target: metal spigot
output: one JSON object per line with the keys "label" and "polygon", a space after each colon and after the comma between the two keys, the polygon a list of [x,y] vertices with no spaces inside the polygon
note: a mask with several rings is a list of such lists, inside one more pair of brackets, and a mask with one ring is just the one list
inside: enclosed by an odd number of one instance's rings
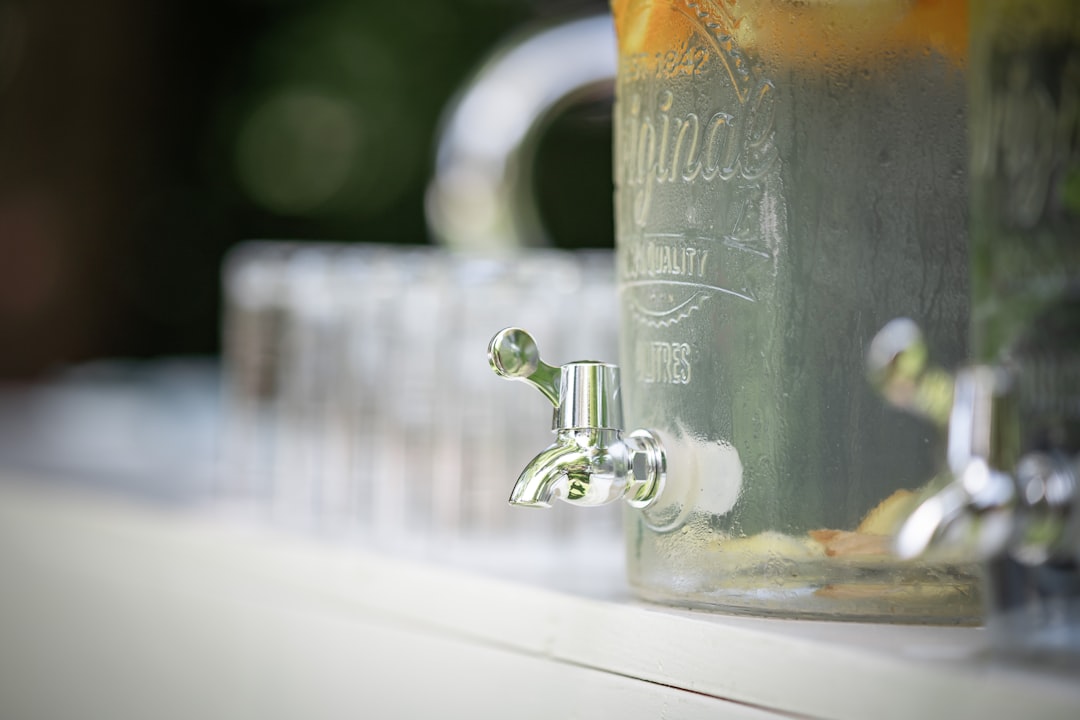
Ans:
{"label": "metal spigot", "polygon": [[872,342],[868,357],[871,381],[893,405],[931,419],[947,428],[948,483],[922,500],[898,530],[893,547],[900,557],[911,558],[927,555],[953,555],[984,560],[1006,553],[1022,564],[1035,565],[1058,559],[1080,559],[1080,458],[1052,452],[1020,452],[1014,378],[1006,368],[978,365],[959,370],[953,379],[943,370],[929,366],[922,334],[911,320],[901,319],[887,324]]}
{"label": "metal spigot", "polygon": [[665,482],[666,457],[659,439],[650,431],[638,429],[624,436],[618,369],[616,365],[591,361],[575,362],[556,367],[543,363],[533,337],[520,328],[507,328],[496,334],[488,345],[488,359],[494,371],[504,378],[523,381],[538,389],[554,406],[553,430],[556,434],[556,441],[532,460],[518,478],[510,497],[510,504],[547,508],[555,498],[576,505],[590,506],[606,504],[622,498],[635,508],[646,508],[659,494]]}

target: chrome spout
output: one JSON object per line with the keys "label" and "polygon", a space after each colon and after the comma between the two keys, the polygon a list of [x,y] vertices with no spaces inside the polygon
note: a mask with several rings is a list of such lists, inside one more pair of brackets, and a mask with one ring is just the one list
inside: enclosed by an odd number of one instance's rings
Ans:
{"label": "chrome spout", "polygon": [[618,369],[615,365],[595,362],[570,363],[556,368],[541,361],[534,339],[524,330],[509,328],[495,335],[488,347],[489,362],[494,371],[502,377],[525,381],[540,390],[554,405],[555,443],[538,454],[519,476],[510,497],[510,504],[534,507],[548,507],[557,499],[580,506],[596,506],[624,499],[634,507],[645,508],[660,494],[666,474],[666,458],[658,438],[646,429],[623,435]]}
{"label": "chrome spout", "polygon": [[531,507],[549,507],[556,498],[578,506],[594,506],[606,504],[624,497],[630,504],[640,507],[648,504],[655,496],[662,473],[655,470],[662,465],[662,456],[655,438],[649,433],[640,432],[623,438],[618,430],[589,428],[559,430],[555,443],[537,455],[526,467],[517,480],[510,497],[510,504]]}
{"label": "chrome spout", "polygon": [[554,500],[561,499],[579,504],[599,504],[594,502],[578,502],[588,496],[595,465],[599,471],[595,447],[589,447],[589,443],[579,444],[573,431],[563,431],[558,434],[557,441],[537,455],[525,468],[515,484],[509,500],[511,504],[529,507],[549,507]]}
{"label": "chrome spout", "polygon": [[1010,540],[1016,520],[1016,497],[1012,481],[1008,474],[996,470],[980,458],[972,458],[963,470],[944,486],[921,501],[899,527],[894,538],[893,549],[902,560],[926,557],[937,559],[988,559],[1005,550]]}
{"label": "chrome spout", "polygon": [[586,456],[574,447],[568,447],[557,443],[550,446],[533,458],[519,476],[508,500],[513,506],[549,508],[554,501],[567,496],[571,475],[576,474],[579,466],[586,461]]}

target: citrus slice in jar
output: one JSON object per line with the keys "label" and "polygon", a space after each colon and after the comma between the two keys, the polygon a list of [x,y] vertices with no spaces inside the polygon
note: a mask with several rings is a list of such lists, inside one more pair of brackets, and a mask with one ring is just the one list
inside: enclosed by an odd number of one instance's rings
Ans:
{"label": "citrus slice in jar", "polygon": [[807,63],[818,66],[864,64],[868,58],[883,58],[893,54],[936,52],[959,64],[966,60],[968,39],[967,1],[961,0],[612,0],[612,10],[622,56],[640,53],[656,54],[676,50],[696,27],[710,29],[716,38],[731,38],[740,48],[785,68]]}
{"label": "citrus slice in jar", "polygon": [[864,65],[870,59],[917,53],[927,54],[935,52],[958,64],[965,61],[967,53],[967,4],[965,0],[736,0],[729,5],[734,21],[736,42],[745,50],[753,51],[764,59],[786,66],[808,63],[820,66]]}
{"label": "citrus slice in jar", "polygon": [[679,22],[679,16],[671,0],[656,2],[649,0],[612,0],[611,5],[620,54],[626,56],[643,53],[661,53],[674,47],[688,36],[692,29]]}

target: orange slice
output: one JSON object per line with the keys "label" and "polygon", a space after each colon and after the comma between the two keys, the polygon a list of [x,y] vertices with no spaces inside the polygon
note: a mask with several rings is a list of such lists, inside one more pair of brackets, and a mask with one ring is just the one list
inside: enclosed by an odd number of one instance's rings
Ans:
{"label": "orange slice", "polygon": [[699,0],[691,4],[683,0],[611,0],[621,55],[662,53],[680,47],[695,29],[712,22],[714,32],[732,35],[739,46],[767,60],[787,66],[808,63],[819,66],[863,63],[869,58],[881,58],[893,53],[918,52],[937,52],[960,64],[966,59],[968,39],[967,0]]}
{"label": "orange slice", "polygon": [[694,29],[691,18],[679,10],[686,5],[680,0],[612,0],[612,9],[620,52],[623,57],[639,54],[662,54],[680,47],[690,36]]}

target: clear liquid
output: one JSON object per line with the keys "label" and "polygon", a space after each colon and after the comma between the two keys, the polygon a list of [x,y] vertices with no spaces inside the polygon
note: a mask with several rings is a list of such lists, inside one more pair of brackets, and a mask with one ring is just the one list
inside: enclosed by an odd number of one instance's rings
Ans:
{"label": "clear liquid", "polygon": [[936,474],[943,440],[933,428],[886,407],[865,381],[865,350],[876,331],[893,317],[911,316],[924,328],[940,362],[952,366],[965,356],[968,322],[966,101],[964,64],[909,17],[922,3],[687,3],[672,0],[615,7],[622,54],[616,108],[616,213],[624,403],[629,424],[657,430],[669,451],[669,483],[658,505],[628,519],[630,582],[649,599],[755,613],[911,621],[964,622],[976,617],[975,579],[968,568],[931,567],[892,559],[882,534],[879,553],[832,554],[814,538],[828,532],[855,533],[869,512],[900,489],[917,490]]}

